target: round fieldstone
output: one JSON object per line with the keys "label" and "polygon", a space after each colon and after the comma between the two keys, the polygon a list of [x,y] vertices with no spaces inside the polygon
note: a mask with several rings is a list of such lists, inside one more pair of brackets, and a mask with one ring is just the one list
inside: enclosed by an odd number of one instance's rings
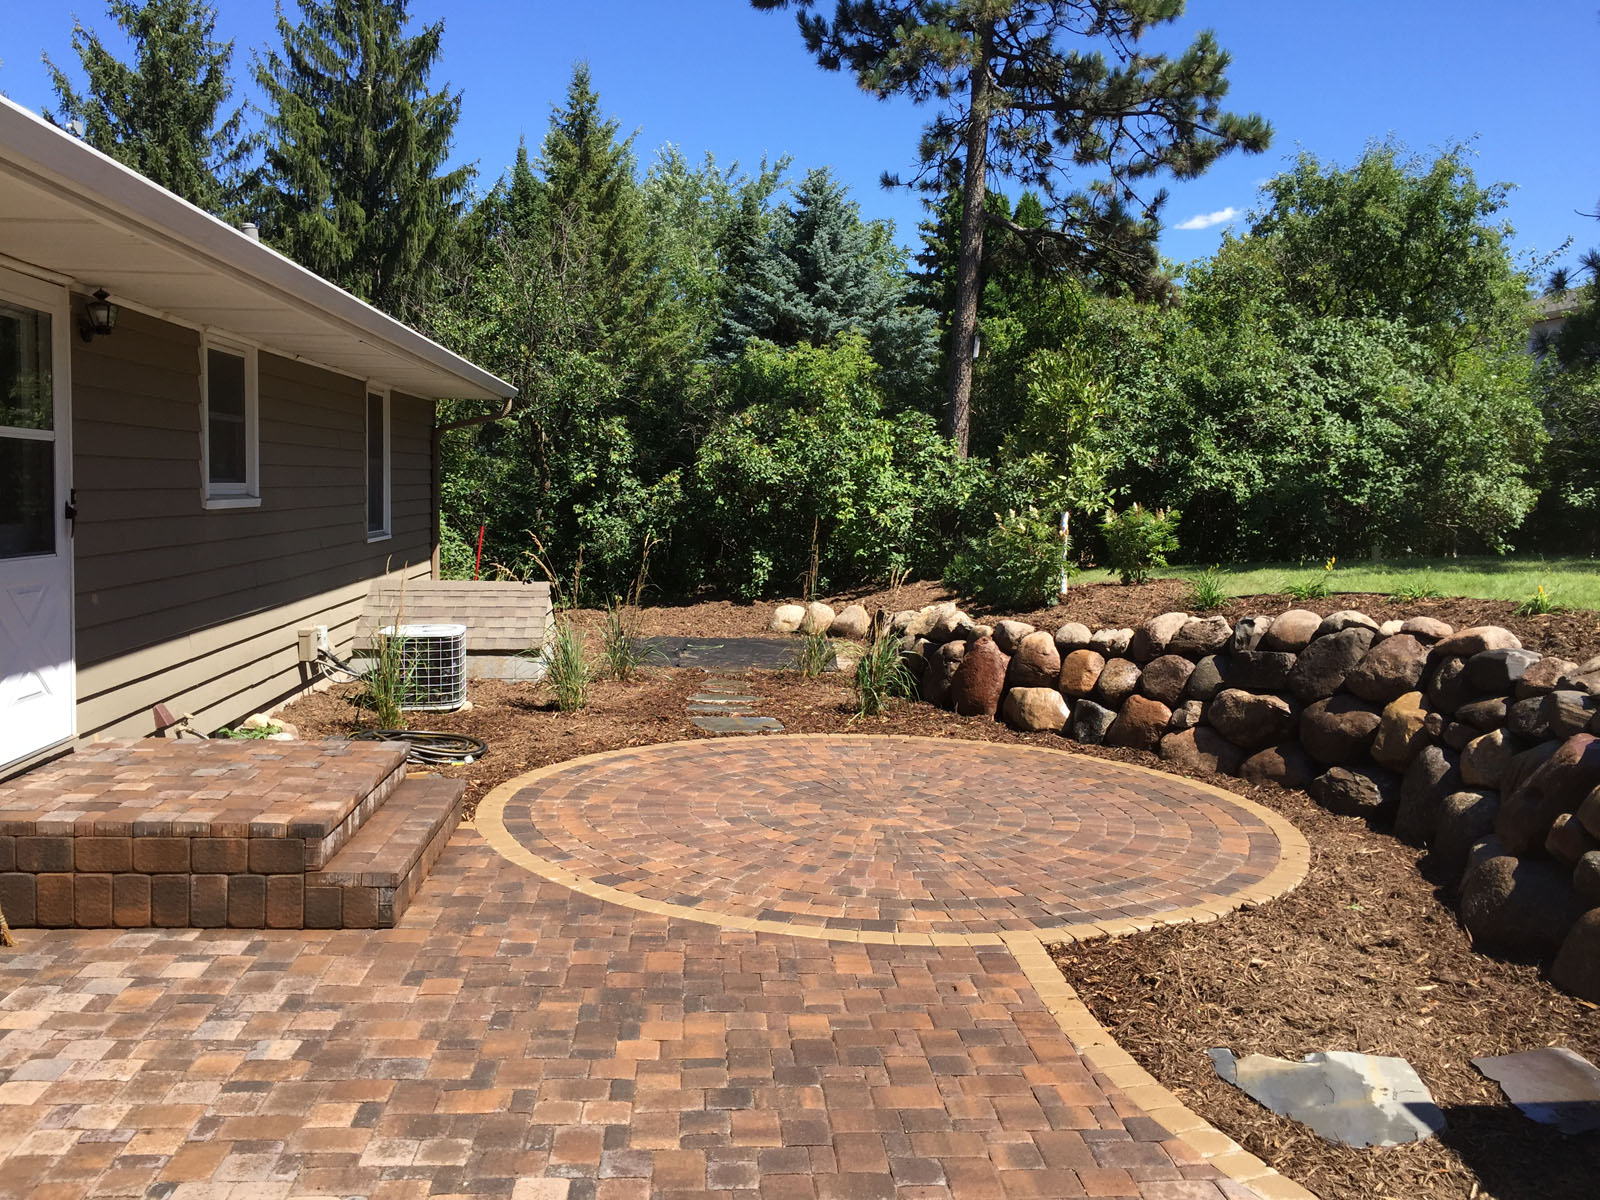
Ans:
{"label": "round fieldstone", "polygon": [[1126,659],[1114,658],[1106,663],[1098,678],[1093,696],[1096,701],[1112,708],[1120,708],[1125,701],[1137,692],[1141,674],[1138,665]]}
{"label": "round fieldstone", "polygon": [[1007,691],[1003,704],[1004,720],[1014,728],[1025,731],[1042,732],[1058,732],[1064,729],[1070,719],[1070,711],[1067,702],[1054,687],[1019,687]]}
{"label": "round fieldstone", "polygon": [[1288,742],[1277,746],[1269,747],[1249,756],[1241,765],[1238,774],[1249,782],[1260,784],[1271,783],[1293,790],[1307,790],[1316,776],[1323,768],[1314,762],[1298,743]]}
{"label": "round fieldstone", "polygon": [[1133,636],[1133,629],[1103,629],[1096,632],[1091,637],[1089,647],[1109,659],[1125,655]]}
{"label": "round fieldstone", "polygon": [[1090,648],[1092,632],[1086,625],[1076,622],[1065,622],[1056,631],[1054,637],[1058,651],[1063,657],[1076,650]]}
{"label": "round fieldstone", "polygon": [[1312,703],[1302,714],[1299,729],[1299,738],[1302,745],[1313,758],[1328,765],[1346,765],[1365,761],[1381,721],[1381,714],[1352,696],[1340,695]]}
{"label": "round fieldstone", "polygon": [[1259,749],[1289,740],[1295,731],[1298,715],[1286,699],[1273,695],[1260,695],[1239,689],[1229,688],[1218,693],[1209,704],[1206,711],[1207,721],[1232,743],[1248,750]]}
{"label": "round fieldstone", "polygon": [[1379,631],[1379,624],[1367,615],[1356,610],[1339,610],[1322,619],[1314,635],[1314,641],[1352,628],[1363,628],[1376,635]]}
{"label": "round fieldstone", "polygon": [[1140,695],[1128,697],[1105,736],[1105,744],[1111,746],[1152,751],[1156,749],[1171,720],[1172,713],[1167,705]]}
{"label": "round fieldstone", "polygon": [[1340,689],[1348,675],[1362,660],[1373,645],[1375,630],[1362,626],[1352,626],[1334,630],[1317,638],[1299,655],[1287,681],[1291,689],[1301,700],[1309,702],[1333,696]]}
{"label": "round fieldstone", "polygon": [[1052,634],[1044,631],[1033,631],[1022,638],[1010,660],[1006,682],[1008,687],[1034,688],[1057,687],[1062,664]]}
{"label": "round fieldstone", "polygon": [[1600,1003],[1600,907],[1595,907],[1575,921],[1563,941],[1551,966],[1551,979],[1558,986],[1570,993],[1592,1003]]}
{"label": "round fieldstone", "polygon": [[1462,752],[1460,767],[1463,781],[1468,787],[1499,789],[1514,757],[1520,752],[1522,745],[1514,736],[1504,729],[1496,729],[1482,735],[1468,743]]}
{"label": "round fieldstone", "polygon": [[1145,668],[1140,680],[1139,689],[1141,694],[1170,708],[1179,703],[1190,675],[1194,672],[1194,664],[1188,659],[1175,654],[1165,654],[1151,661]]}
{"label": "round fieldstone", "polygon": [[1255,616],[1242,619],[1235,626],[1229,644],[1229,652],[1234,653],[1259,649],[1262,640],[1272,624],[1273,618],[1265,616]]}
{"label": "round fieldstone", "polygon": [[1467,676],[1470,684],[1479,692],[1498,695],[1509,694],[1528,669],[1542,657],[1537,652],[1521,649],[1493,649],[1471,656],[1467,662]]}
{"label": "round fieldstone", "polygon": [[1482,732],[1503,727],[1507,719],[1510,703],[1505,697],[1493,697],[1462,705],[1455,714],[1457,719],[1470,725]]}
{"label": "round fieldstone", "polygon": [[1286,652],[1257,650],[1237,652],[1229,655],[1228,687],[1264,692],[1287,690],[1291,674],[1297,662],[1297,655]]}
{"label": "round fieldstone", "polygon": [[1429,715],[1424,705],[1422,692],[1410,691],[1390,702],[1384,709],[1370,752],[1375,761],[1395,771],[1404,771],[1430,739],[1427,729]]}
{"label": "round fieldstone", "polygon": [[1313,799],[1330,811],[1343,815],[1361,817],[1381,825],[1390,820],[1397,806],[1401,780],[1397,776],[1379,766],[1333,767],[1315,778],[1308,789]]}
{"label": "round fieldstone", "polygon": [[1002,697],[1009,661],[990,638],[984,636],[969,645],[951,681],[950,694],[953,708],[958,715],[995,717]]}
{"label": "round fieldstone", "polygon": [[1224,685],[1224,681],[1231,664],[1229,656],[1218,654],[1204,657],[1197,662],[1185,685],[1185,697],[1208,702]]}
{"label": "round fieldstone", "polygon": [[1073,703],[1071,719],[1068,726],[1068,736],[1078,742],[1088,745],[1101,745],[1117,715],[1114,711],[1091,700],[1081,699]]}
{"label": "round fieldstone", "polygon": [[1260,643],[1260,650],[1297,653],[1309,645],[1322,622],[1321,615],[1302,609],[1290,609],[1274,618]]}
{"label": "round fieldstone", "polygon": [[1395,836],[1413,845],[1425,846],[1431,841],[1436,829],[1438,807],[1444,796],[1462,789],[1458,754],[1439,746],[1428,746],[1420,752],[1403,777],[1394,829]]}
{"label": "round fieldstone", "polygon": [[1058,677],[1058,686],[1064,694],[1075,699],[1089,697],[1094,691],[1100,675],[1106,666],[1106,659],[1096,651],[1085,649],[1071,651],[1063,660]]}
{"label": "round fieldstone", "polygon": [[1570,874],[1548,861],[1501,855],[1477,863],[1469,869],[1462,883],[1459,913],[1475,944],[1517,955],[1540,956],[1556,950],[1583,913],[1582,903],[1570,886]]}
{"label": "round fieldstone", "polygon": [[1167,653],[1183,655],[1190,658],[1198,658],[1218,653],[1228,645],[1233,633],[1233,626],[1225,617],[1213,616],[1190,618],[1167,645]]}
{"label": "round fieldstone", "polygon": [[1192,774],[1219,774],[1238,775],[1245,756],[1244,752],[1208,726],[1199,726],[1166,735],[1161,739],[1159,749],[1160,757],[1170,766],[1179,771]]}
{"label": "round fieldstone", "polygon": [[1139,663],[1147,662],[1165,653],[1169,643],[1190,619],[1189,614],[1181,612],[1168,612],[1147,620],[1134,634],[1127,649],[1127,657]]}
{"label": "round fieldstone", "polygon": [[1430,846],[1430,862],[1438,866],[1441,875],[1451,881],[1459,881],[1468,864],[1473,846],[1493,832],[1499,805],[1499,794],[1491,790],[1462,790],[1447,795],[1440,801],[1433,840]]}
{"label": "round fieldstone", "polygon": [[1021,621],[1006,619],[995,623],[992,635],[997,646],[1007,655],[1015,655],[1019,646],[1024,638],[1035,632],[1035,626]]}
{"label": "round fieldstone", "polygon": [[1385,705],[1406,692],[1416,690],[1428,661],[1428,648],[1411,635],[1401,634],[1384,640],[1372,648],[1349,673],[1344,682],[1346,689],[1372,704]]}

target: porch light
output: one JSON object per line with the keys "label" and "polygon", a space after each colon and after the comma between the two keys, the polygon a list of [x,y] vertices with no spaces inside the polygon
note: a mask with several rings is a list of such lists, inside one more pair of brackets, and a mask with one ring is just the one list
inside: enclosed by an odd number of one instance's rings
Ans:
{"label": "porch light", "polygon": [[85,342],[91,341],[95,335],[109,335],[114,329],[119,311],[117,306],[110,303],[108,294],[103,288],[96,291],[85,306],[85,317],[79,327],[80,334]]}

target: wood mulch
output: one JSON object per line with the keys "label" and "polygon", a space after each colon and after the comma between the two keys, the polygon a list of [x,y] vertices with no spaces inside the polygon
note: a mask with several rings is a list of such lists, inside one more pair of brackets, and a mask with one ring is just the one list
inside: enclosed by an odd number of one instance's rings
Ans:
{"label": "wood mulch", "polygon": [[[1353,819],[1328,814],[1302,794],[1216,776],[1207,781],[1277,810],[1304,832],[1314,852],[1308,879],[1290,895],[1213,923],[1061,948],[1056,955],[1067,979],[1127,1051],[1193,1109],[1252,1151],[1326,1200],[1412,1197],[1586,1200],[1596,1195],[1600,1134],[1566,1138],[1521,1116],[1469,1063],[1471,1057],[1562,1044],[1600,1064],[1600,1009],[1554,989],[1533,965],[1476,954],[1439,888],[1418,868],[1419,852]],[[585,712],[560,714],[536,685],[477,682],[470,685],[471,712],[426,716],[427,726],[475,734],[491,746],[481,762],[444,771],[468,778],[470,806],[497,783],[535,767],[602,750],[703,736],[684,715],[685,700],[705,679],[699,671],[645,670],[631,683],[598,682]],[[1300,1125],[1272,1114],[1217,1078],[1204,1051],[1213,1045],[1295,1059],[1313,1051],[1335,1049],[1404,1056],[1429,1086],[1450,1123],[1446,1133],[1419,1146],[1356,1150],[1323,1142]],[[993,720],[962,718],[921,703],[895,701],[885,717],[858,719],[847,679],[755,672],[749,678],[762,714],[777,716],[791,732],[888,733],[1040,744],[1155,766],[1159,760],[1142,752],[1079,747],[1054,735],[1018,733]],[[307,738],[351,733],[367,723],[347,685],[300,700],[283,713]],[[1508,625],[1534,646],[1542,629],[1512,623],[1489,601],[1474,608],[1416,605],[1458,625],[1490,620]],[[1048,621],[1133,625],[1134,610],[1105,605],[1092,622],[1083,608],[1051,610]],[[771,607],[723,606],[721,635],[761,631],[734,618],[765,621]],[[1557,617],[1552,641],[1573,637],[1574,658],[1592,655],[1593,637],[1580,642]],[[1171,591],[1139,589],[1149,613],[1173,608]],[[898,607],[927,603],[931,592],[906,589]],[[1306,606],[1329,612],[1345,603],[1314,602]]]}

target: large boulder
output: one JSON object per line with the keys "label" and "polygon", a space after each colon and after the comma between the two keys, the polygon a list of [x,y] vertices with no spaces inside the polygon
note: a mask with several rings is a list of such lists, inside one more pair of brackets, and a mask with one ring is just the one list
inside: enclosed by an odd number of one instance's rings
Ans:
{"label": "large boulder", "polygon": [[1411,635],[1399,634],[1375,645],[1349,673],[1345,680],[1345,688],[1372,704],[1385,705],[1407,692],[1416,690],[1428,661],[1428,648]]}
{"label": "large boulder", "polygon": [[780,633],[792,633],[798,631],[806,613],[804,606],[796,604],[784,604],[776,607],[769,625],[769,631]]}
{"label": "large boulder", "polygon": [[1465,659],[1458,657],[1435,659],[1428,671],[1424,689],[1427,694],[1430,708],[1447,716],[1454,716],[1459,709],[1473,700],[1475,695],[1466,676]]}
{"label": "large boulder", "polygon": [[1093,697],[1098,702],[1112,708],[1120,708],[1125,701],[1137,692],[1141,674],[1140,668],[1128,659],[1114,658],[1106,663],[1098,678]]}
{"label": "large boulder", "polygon": [[1472,656],[1467,660],[1467,676],[1470,683],[1480,693],[1495,695],[1508,695],[1531,666],[1538,662],[1541,656],[1535,652],[1523,649],[1490,649]]}
{"label": "large boulder", "polygon": [[1372,759],[1393,770],[1403,772],[1429,740],[1426,730],[1428,716],[1421,691],[1410,691],[1390,702],[1383,710],[1379,726],[1370,751]]}
{"label": "large boulder", "polygon": [[1288,742],[1277,746],[1265,748],[1249,756],[1240,766],[1238,774],[1247,781],[1258,784],[1271,783],[1293,790],[1307,790],[1322,768],[1316,764],[1298,743]]}
{"label": "large boulder", "polygon": [[805,606],[804,614],[798,628],[798,632],[805,635],[826,634],[835,619],[835,613],[831,606],[819,601],[812,601]]}
{"label": "large boulder", "polygon": [[1275,618],[1261,640],[1259,648],[1266,651],[1297,653],[1310,644],[1322,622],[1321,615],[1302,609],[1289,609]]}
{"label": "large boulder", "polygon": [[852,604],[837,613],[829,627],[830,636],[858,641],[866,639],[872,628],[871,617],[861,604]]}
{"label": "large boulder", "polygon": [[1206,713],[1208,722],[1230,742],[1249,751],[1290,740],[1294,733],[1299,715],[1285,698],[1273,695],[1261,695],[1230,687],[1218,693],[1208,705]]}
{"label": "large boulder", "polygon": [[1591,790],[1600,785],[1600,741],[1590,734],[1582,733],[1568,739],[1514,791],[1504,795],[1495,830],[1509,854],[1520,856],[1541,851],[1552,822],[1562,813],[1575,811]]}
{"label": "large boulder", "polygon": [[1328,765],[1346,765],[1366,760],[1382,718],[1378,711],[1349,695],[1339,695],[1311,704],[1302,714],[1299,730],[1299,738],[1302,745],[1313,758]]}
{"label": "large boulder", "polygon": [[1265,635],[1272,625],[1273,618],[1266,616],[1255,616],[1242,619],[1235,626],[1228,647],[1229,651],[1234,653],[1259,649]]}
{"label": "large boulder", "polygon": [[1094,691],[1100,675],[1106,666],[1106,659],[1094,650],[1079,649],[1068,653],[1062,662],[1058,677],[1058,686],[1065,695],[1075,699],[1089,697]]}
{"label": "large boulder", "polygon": [[1143,696],[1135,695],[1127,699],[1105,737],[1105,745],[1152,751],[1156,749],[1171,719],[1172,714],[1169,706]]}
{"label": "large boulder", "polygon": [[1080,699],[1073,704],[1071,718],[1067,731],[1069,737],[1083,744],[1092,745],[1103,745],[1107,733],[1117,716],[1116,712],[1090,700]]}
{"label": "large boulder", "polygon": [[1145,668],[1140,681],[1140,693],[1149,698],[1156,700],[1170,708],[1178,704],[1183,695],[1189,677],[1196,668],[1190,660],[1175,654],[1165,654],[1151,661]]}
{"label": "large boulder", "polygon": [[1309,702],[1333,696],[1340,688],[1351,671],[1360,663],[1372,646],[1376,635],[1374,629],[1358,625],[1334,630],[1315,639],[1299,656],[1289,676],[1289,686],[1300,699]]}
{"label": "large boulder", "polygon": [[1076,622],[1066,622],[1055,631],[1054,638],[1058,651],[1063,657],[1076,650],[1089,648],[1093,633],[1086,625]]}
{"label": "large boulder", "polygon": [[1445,796],[1462,789],[1458,754],[1439,746],[1428,746],[1420,752],[1407,770],[1402,781],[1399,806],[1395,817],[1394,834],[1412,845],[1426,846],[1435,834],[1439,804]]}
{"label": "large boulder", "polygon": [[1147,662],[1165,653],[1169,643],[1190,619],[1189,614],[1181,612],[1169,612],[1150,619],[1136,630],[1128,647],[1127,656],[1137,662]]}
{"label": "large boulder", "polygon": [[1057,687],[1062,664],[1052,634],[1044,631],[1033,631],[1022,638],[1011,658],[1007,678],[1007,686],[1015,688]]}
{"label": "large boulder", "polygon": [[1505,729],[1494,729],[1470,741],[1462,752],[1460,764],[1462,780],[1468,787],[1500,789],[1513,759],[1522,750],[1522,744]]}
{"label": "large boulder", "polygon": [[1473,846],[1493,832],[1499,805],[1499,794],[1492,790],[1462,790],[1447,795],[1440,801],[1433,840],[1430,846],[1430,862],[1438,867],[1440,875],[1453,882],[1459,881],[1467,866]]}
{"label": "large boulder", "polygon": [[995,717],[1003,692],[1009,660],[988,636],[970,643],[951,681],[950,696],[954,710],[958,715]]}
{"label": "large boulder", "polygon": [[1398,632],[1409,634],[1422,641],[1432,644],[1451,636],[1454,631],[1452,626],[1435,618],[1420,616],[1403,621]]}
{"label": "large boulder", "polygon": [[1122,656],[1126,653],[1133,636],[1133,630],[1124,628],[1098,630],[1091,636],[1089,647],[1109,659]]}
{"label": "large boulder", "polygon": [[1510,705],[1507,699],[1503,696],[1487,698],[1463,705],[1454,714],[1457,720],[1465,723],[1482,732],[1503,727],[1506,722]]}
{"label": "large boulder", "polygon": [[1020,730],[1038,732],[1058,732],[1064,729],[1070,719],[1070,711],[1067,702],[1054,687],[1018,687],[1007,691],[1003,704],[1003,715],[1007,723]]}
{"label": "large boulder", "polygon": [[1478,626],[1463,629],[1435,643],[1433,649],[1438,657],[1459,657],[1468,659],[1483,652],[1493,650],[1514,650],[1522,648],[1522,643],[1515,635],[1498,626]]}
{"label": "large boulder", "polygon": [[1551,979],[1558,986],[1581,999],[1594,1003],[1600,1003],[1600,906],[1588,911],[1574,923],[1564,939],[1551,966]]}
{"label": "large boulder", "polygon": [[1296,665],[1297,655],[1288,652],[1258,650],[1233,653],[1229,657],[1228,687],[1263,692],[1287,690],[1291,673]]}
{"label": "large boulder", "polygon": [[1571,889],[1569,873],[1548,861],[1501,855],[1477,862],[1468,870],[1462,882],[1459,914],[1476,945],[1525,957],[1540,957],[1558,949],[1570,930],[1583,914],[1583,903]]}
{"label": "large boulder", "polygon": [[1544,849],[1553,860],[1573,869],[1589,853],[1600,851],[1600,840],[1590,835],[1573,813],[1561,813],[1555,819],[1546,836]]}
{"label": "large boulder", "polygon": [[1035,631],[1035,627],[1028,623],[1007,618],[994,624],[992,636],[998,647],[1007,655],[1015,655],[1022,639]]}
{"label": "large boulder", "polygon": [[1159,750],[1160,757],[1176,770],[1191,774],[1222,774],[1237,775],[1243,763],[1245,753],[1208,726],[1199,726],[1167,735],[1161,739]]}
{"label": "large boulder", "polygon": [[1188,620],[1168,644],[1166,653],[1183,655],[1192,658],[1198,658],[1218,653],[1228,645],[1233,633],[1233,625],[1225,618],[1213,615],[1206,617],[1195,617]]}
{"label": "large boulder", "polygon": [[1185,697],[1208,702],[1224,685],[1224,681],[1231,665],[1229,656],[1222,654],[1205,656],[1197,662],[1185,685]]}
{"label": "large boulder", "polygon": [[1376,824],[1386,824],[1392,817],[1398,804],[1401,781],[1395,774],[1379,766],[1333,767],[1315,778],[1307,790],[1318,803],[1328,810],[1342,815],[1362,817]]}

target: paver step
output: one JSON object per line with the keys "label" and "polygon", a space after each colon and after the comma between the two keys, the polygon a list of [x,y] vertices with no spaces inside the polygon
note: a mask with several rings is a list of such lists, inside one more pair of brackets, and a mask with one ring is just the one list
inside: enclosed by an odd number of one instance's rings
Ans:
{"label": "paver step", "polygon": [[389,928],[395,925],[460,822],[465,781],[437,776],[408,776],[323,868],[305,875],[305,928]]}

